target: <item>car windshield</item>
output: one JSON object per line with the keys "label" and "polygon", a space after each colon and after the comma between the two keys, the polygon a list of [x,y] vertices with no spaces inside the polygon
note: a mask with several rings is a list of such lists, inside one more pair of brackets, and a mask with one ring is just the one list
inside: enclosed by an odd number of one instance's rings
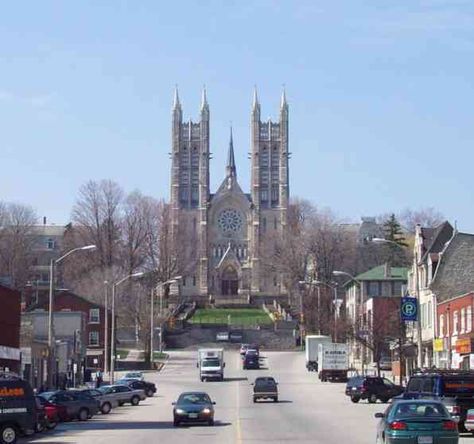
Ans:
{"label": "car windshield", "polygon": [[247,350],[247,355],[256,355],[258,354],[257,350]]}
{"label": "car windshield", "polygon": [[255,384],[256,386],[265,385],[275,385],[276,383],[274,379],[275,378],[268,377],[264,377],[266,378],[258,378],[255,380]]}
{"label": "car windshield", "polygon": [[356,387],[362,385],[364,378],[360,377],[353,377],[352,379],[351,377],[347,383],[347,387]]}
{"label": "car windshield", "polygon": [[177,403],[180,404],[208,404],[211,402],[209,397],[207,394],[203,393],[191,393],[187,394],[182,394],[179,398]]}
{"label": "car windshield", "polygon": [[219,359],[207,359],[202,362],[202,367],[218,367],[220,366],[220,362]]}
{"label": "car windshield", "polygon": [[402,403],[397,403],[393,408],[394,410],[392,415],[394,419],[408,418],[415,419],[419,419],[448,418],[449,414],[445,408],[441,403],[411,402],[412,403],[404,402]]}
{"label": "car windshield", "polygon": [[110,393],[112,391],[112,387],[110,386],[103,386],[97,389],[99,390],[99,391],[105,394]]}
{"label": "car windshield", "polygon": [[462,376],[448,377],[447,376],[443,378],[443,393],[446,395],[469,394],[474,395],[474,376]]}

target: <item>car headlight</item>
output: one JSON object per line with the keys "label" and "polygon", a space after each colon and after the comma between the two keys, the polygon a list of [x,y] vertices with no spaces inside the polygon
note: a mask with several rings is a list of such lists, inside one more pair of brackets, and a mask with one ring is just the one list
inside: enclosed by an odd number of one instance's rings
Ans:
{"label": "car headlight", "polygon": [[202,411],[203,414],[209,414],[211,413],[211,409],[207,408],[204,408]]}
{"label": "car headlight", "polygon": [[176,410],[175,408],[175,413],[178,414],[183,414],[187,413],[182,409],[178,408]]}

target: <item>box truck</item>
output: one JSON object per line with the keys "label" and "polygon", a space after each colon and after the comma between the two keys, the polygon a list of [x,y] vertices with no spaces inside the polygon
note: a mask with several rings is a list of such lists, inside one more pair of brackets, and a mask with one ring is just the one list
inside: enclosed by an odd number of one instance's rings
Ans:
{"label": "box truck", "polygon": [[206,380],[214,379],[222,381],[224,378],[224,369],[225,365],[224,358],[224,349],[198,349],[198,361],[197,366],[199,370],[199,376],[201,381],[208,381]]}
{"label": "box truck", "polygon": [[326,343],[331,343],[332,341],[331,337],[327,336],[319,335],[307,335],[305,338],[306,367],[308,371],[318,371],[318,358],[319,344]]}
{"label": "box truck", "polygon": [[348,363],[348,348],[346,343],[325,343],[319,344],[318,357],[318,365],[319,371],[318,376],[320,380],[324,382],[330,380],[347,381]]}

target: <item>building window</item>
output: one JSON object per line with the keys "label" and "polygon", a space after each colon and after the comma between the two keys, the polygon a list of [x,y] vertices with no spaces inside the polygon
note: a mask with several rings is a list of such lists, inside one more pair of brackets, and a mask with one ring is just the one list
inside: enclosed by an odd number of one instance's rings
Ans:
{"label": "building window", "polygon": [[193,276],[193,286],[196,286],[196,276]]}
{"label": "building window", "polygon": [[100,321],[100,311],[98,308],[94,308],[89,310],[89,323],[99,323]]}
{"label": "building window", "polygon": [[442,313],[439,318],[439,337],[444,337],[445,335],[445,317]]}
{"label": "building window", "polygon": [[465,308],[462,308],[461,311],[460,329],[460,333],[465,333],[466,328],[465,317]]}
{"label": "building window", "polygon": [[277,284],[277,278],[278,277],[274,276],[273,280],[273,284],[276,288]]}
{"label": "building window", "polygon": [[90,331],[89,334],[89,346],[98,346],[99,344],[99,332],[97,331]]}
{"label": "building window", "polygon": [[268,190],[262,190],[261,193],[261,201],[264,202],[268,202]]}
{"label": "building window", "polygon": [[267,225],[267,221],[265,217],[264,217],[262,221],[262,230],[264,234],[266,231]]}
{"label": "building window", "polygon": [[466,310],[466,332],[471,332],[472,330],[472,306],[468,306]]}
{"label": "building window", "polygon": [[183,287],[187,286],[186,285],[186,277],[183,277],[182,281],[183,283]]}
{"label": "building window", "polygon": [[378,296],[379,294],[379,282],[368,282],[367,285],[368,286],[367,291],[369,297]]}
{"label": "building window", "polygon": [[272,203],[273,202],[277,202],[278,200],[278,195],[279,191],[277,187],[275,186],[273,186],[271,190]]}
{"label": "building window", "polygon": [[432,327],[432,301],[428,301],[427,306],[427,327],[430,328]]}
{"label": "building window", "polygon": [[47,249],[53,250],[55,247],[55,243],[53,239],[48,239],[47,242]]}
{"label": "building window", "polygon": [[454,311],[453,316],[453,330],[452,335],[456,335],[458,334],[459,324],[458,326],[459,320],[459,316],[458,311]]}

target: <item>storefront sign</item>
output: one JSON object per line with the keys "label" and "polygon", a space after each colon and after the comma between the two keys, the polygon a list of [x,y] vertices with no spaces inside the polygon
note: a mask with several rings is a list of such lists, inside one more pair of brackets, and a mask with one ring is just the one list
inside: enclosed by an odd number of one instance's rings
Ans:
{"label": "storefront sign", "polygon": [[471,340],[470,338],[467,338],[463,339],[458,339],[456,342],[455,347],[456,353],[463,354],[467,354],[471,353]]}
{"label": "storefront sign", "polygon": [[442,352],[444,349],[444,342],[442,338],[435,338],[437,339],[433,339],[433,351],[436,352]]}

